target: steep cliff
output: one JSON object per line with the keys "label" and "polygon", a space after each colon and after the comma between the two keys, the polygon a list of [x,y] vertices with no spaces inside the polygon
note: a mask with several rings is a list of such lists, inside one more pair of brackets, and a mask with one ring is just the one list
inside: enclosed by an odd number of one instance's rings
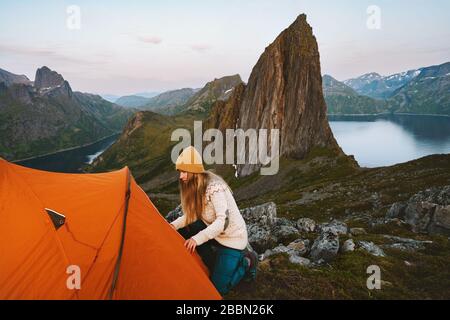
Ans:
{"label": "steep cliff", "polygon": [[[246,129],[280,129],[280,156],[284,156],[301,159],[315,146],[328,147],[340,150],[333,136],[326,117],[326,106],[323,95],[319,53],[317,43],[311,28],[306,20],[306,15],[302,14],[267,47],[252,70],[248,83],[242,92],[236,90],[230,98],[226,109],[231,110],[234,118],[225,120],[221,117],[230,117],[230,113],[220,111],[224,103],[219,103],[214,106],[212,123],[224,125],[234,124],[239,128]],[[240,176],[245,176],[257,170],[261,165],[239,165],[237,171]],[[246,154],[258,152],[256,150],[247,150]]]}

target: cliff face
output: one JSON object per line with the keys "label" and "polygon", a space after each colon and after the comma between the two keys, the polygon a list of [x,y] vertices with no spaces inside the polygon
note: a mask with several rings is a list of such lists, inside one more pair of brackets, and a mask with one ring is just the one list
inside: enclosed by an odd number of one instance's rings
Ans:
{"label": "cliff face", "polygon": [[36,89],[41,90],[39,89],[50,88],[62,85],[63,84],[65,80],[64,79],[60,74],[55,71],[51,70],[48,67],[44,66],[38,69],[37,68],[34,85]]}
{"label": "cliff face", "polygon": [[[302,14],[267,47],[252,70],[248,83],[241,93],[237,89],[229,100],[226,110],[234,110],[235,120],[224,120],[223,117],[229,117],[230,113],[219,111],[223,104],[217,104],[213,111],[213,118],[210,123],[217,124],[228,124],[235,123],[237,127],[246,130],[251,128],[258,129],[280,129],[280,155],[295,158],[303,158],[313,146],[339,148],[333,136],[326,117],[326,106],[323,96],[319,54],[316,40],[309,25],[306,20],[306,15]],[[258,169],[259,165],[239,165],[238,174],[242,176],[250,174]]]}

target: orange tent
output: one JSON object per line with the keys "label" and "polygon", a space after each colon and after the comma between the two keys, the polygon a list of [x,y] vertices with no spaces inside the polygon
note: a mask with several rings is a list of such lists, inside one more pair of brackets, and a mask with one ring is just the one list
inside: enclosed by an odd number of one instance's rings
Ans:
{"label": "orange tent", "polygon": [[48,172],[27,168],[10,163],[0,158],[0,299],[217,299],[222,298],[208,278],[207,270],[198,255],[188,253],[183,244],[184,239],[171,228],[132,177],[127,167],[114,172],[94,174],[69,174]]}

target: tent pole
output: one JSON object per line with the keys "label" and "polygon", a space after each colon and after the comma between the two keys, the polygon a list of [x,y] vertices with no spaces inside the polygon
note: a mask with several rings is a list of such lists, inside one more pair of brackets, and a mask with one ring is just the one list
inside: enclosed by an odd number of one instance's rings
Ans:
{"label": "tent pole", "polygon": [[116,263],[114,271],[113,278],[111,286],[109,295],[109,299],[113,299],[113,294],[115,289],[119,273],[124,244],[126,227],[126,223],[128,211],[129,201],[131,192],[130,188],[131,180],[131,173],[128,167],[127,169],[127,184],[125,196],[125,200],[123,220],[122,233],[121,241],[119,249],[118,257]]}

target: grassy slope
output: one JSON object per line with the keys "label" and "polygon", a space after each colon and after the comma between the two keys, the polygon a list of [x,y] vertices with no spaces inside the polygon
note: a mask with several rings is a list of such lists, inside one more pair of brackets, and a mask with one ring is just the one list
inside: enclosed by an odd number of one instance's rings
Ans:
{"label": "grassy slope", "polygon": [[[261,265],[257,281],[251,284],[241,284],[225,298],[232,299],[237,298],[278,299],[282,298],[297,299],[340,298],[364,299],[379,298],[450,298],[450,248],[448,239],[444,237],[430,237],[412,233],[407,227],[390,224],[370,228],[368,222],[378,217],[382,217],[393,202],[405,200],[418,191],[434,186],[450,185],[450,155],[434,155],[394,166],[377,168],[359,168],[351,157],[337,156],[332,150],[316,148],[303,160],[282,159],[279,173],[274,176],[261,176],[257,174],[241,179],[234,178],[234,170],[230,165],[215,168],[230,184],[241,208],[273,200],[278,206],[278,215],[294,219],[301,217],[310,217],[319,222],[327,221],[331,218],[343,219],[351,227],[364,227],[369,234],[357,236],[354,240],[368,240],[380,245],[386,241],[382,235],[388,234],[419,239],[430,239],[435,242],[425,250],[411,253],[385,249],[388,256],[384,258],[374,257],[362,251],[340,254],[330,266],[312,269],[291,265],[283,254]],[[126,139],[117,143],[103,155],[103,159],[93,171],[104,171],[128,165],[140,184],[164,215],[178,204],[178,184],[176,172],[170,159],[168,140],[173,129],[183,127],[192,130],[192,121],[199,118],[195,114],[178,117],[167,117],[147,112],[141,126]],[[372,264],[378,264],[382,270],[383,290],[370,292],[366,287],[366,268]],[[314,240],[315,234],[304,234],[303,237]],[[341,244],[347,238],[341,237]],[[406,266],[405,261],[412,265]]]}
{"label": "grassy slope", "polygon": [[[322,223],[332,218],[342,219],[351,227],[364,227],[369,234],[356,236],[353,240],[367,240],[379,245],[386,243],[383,233],[424,240],[429,238],[435,242],[425,250],[409,253],[386,248],[387,258],[375,257],[360,250],[349,253],[340,253],[335,261],[328,266],[314,269],[292,265],[284,255],[279,255],[272,259],[261,264],[257,281],[251,284],[242,283],[225,298],[232,299],[354,299],[423,298],[446,299],[450,298],[450,247],[448,238],[439,236],[431,237],[412,233],[409,228],[392,223],[371,228],[368,224],[369,218],[384,216],[390,204],[396,201],[405,200],[418,191],[429,187],[450,184],[450,155],[434,155],[394,166],[368,169],[354,167],[352,161],[344,157],[336,159],[328,150],[315,149],[307,159],[299,161],[284,160],[280,174],[284,177],[279,181],[271,177],[261,178],[249,177],[239,182],[233,182],[235,193],[240,200],[240,208],[270,200],[278,204],[278,215],[290,218],[310,217]],[[366,285],[366,268],[373,264],[379,265],[382,271],[382,290],[367,290]],[[379,202],[375,205],[372,196],[376,192],[379,196]],[[314,239],[317,235],[303,234],[304,238]],[[253,194],[252,186],[260,190],[260,194]],[[340,237],[341,244],[348,238]],[[406,266],[405,261],[409,262],[412,266]],[[267,178],[265,184],[260,181]]]}

